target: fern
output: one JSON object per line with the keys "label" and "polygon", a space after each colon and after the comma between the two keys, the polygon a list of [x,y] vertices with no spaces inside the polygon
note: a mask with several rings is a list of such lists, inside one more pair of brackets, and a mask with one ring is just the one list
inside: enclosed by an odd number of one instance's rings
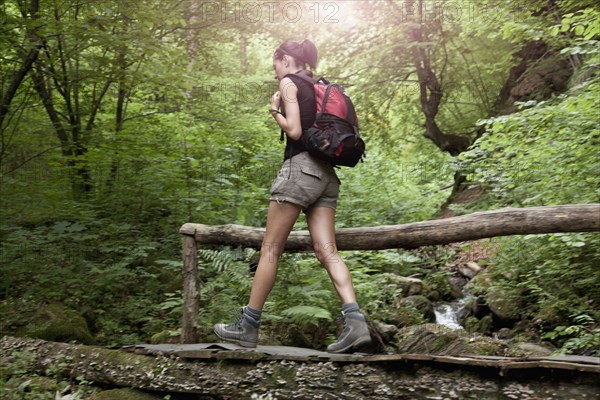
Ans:
{"label": "fern", "polygon": [[283,315],[288,317],[293,323],[314,323],[316,324],[319,319],[328,321],[332,320],[332,316],[329,311],[321,307],[298,305],[286,309],[282,311]]}
{"label": "fern", "polygon": [[219,250],[207,249],[199,249],[198,252],[199,260],[199,264],[206,268],[207,267],[218,273],[231,269],[235,266],[239,266],[238,254],[228,249]]}
{"label": "fern", "polygon": [[201,304],[198,319],[199,326],[209,327],[216,322],[222,322],[234,317],[238,309],[247,302],[250,291],[251,281],[249,271],[250,264],[247,260],[252,254],[240,248],[236,249],[224,248],[219,250],[215,249],[198,249],[200,286],[199,295]]}

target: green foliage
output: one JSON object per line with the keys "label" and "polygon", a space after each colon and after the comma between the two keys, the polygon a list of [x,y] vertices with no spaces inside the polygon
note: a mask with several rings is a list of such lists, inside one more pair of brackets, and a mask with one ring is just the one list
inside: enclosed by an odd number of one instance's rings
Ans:
{"label": "green foliage", "polygon": [[[174,252],[178,258],[177,251],[167,239],[162,239],[162,244],[140,236],[137,227],[124,223],[102,223],[87,219],[75,223],[60,221],[47,227],[31,229],[3,227],[1,243],[3,278],[0,296],[8,312],[2,314],[2,334],[22,333],[42,304],[60,303],[84,316],[90,328],[100,343],[126,343],[140,340],[139,334],[154,333],[153,321],[167,316],[172,311],[165,309],[161,299],[168,298],[168,290],[165,295],[156,289],[161,286],[166,287],[174,282],[172,274],[153,262],[155,254]],[[90,247],[91,242],[95,243],[95,247]],[[13,298],[21,298],[18,303]],[[14,305],[17,309],[11,310]]]}
{"label": "green foliage", "polygon": [[559,325],[553,331],[545,333],[542,338],[556,344],[561,348],[558,352],[559,355],[578,353],[588,354],[596,357],[600,356],[600,328],[596,319],[586,314],[572,316],[573,325],[567,326]]}
{"label": "green foliage", "polygon": [[373,140],[364,163],[353,169],[340,170],[338,174],[342,183],[338,210],[336,214],[339,227],[373,226],[389,224],[398,224],[429,219],[437,212],[449,195],[454,172],[447,157],[442,154],[431,154],[426,157],[414,154],[403,156],[402,150],[386,147],[383,142]]}
{"label": "green foliage", "polygon": [[200,312],[198,318],[198,325],[205,328],[207,334],[212,333],[212,326],[216,323],[234,319],[240,308],[247,303],[251,285],[251,278],[248,261],[252,253],[238,249],[231,250],[226,248],[221,250],[199,250],[199,279],[202,284],[199,295],[200,301]]}
{"label": "green foliage", "polygon": [[62,376],[66,367],[66,363],[62,362],[60,355],[57,359],[57,363],[48,366],[45,376],[40,376],[31,372],[34,370],[35,355],[25,352],[17,352],[12,355],[10,361],[3,362],[0,366],[0,395],[3,400],[54,400],[59,398],[63,398],[62,394],[69,393],[69,399],[76,400],[82,400],[89,397],[92,392],[89,382],[79,377],[71,381],[63,380]]}
{"label": "green foliage", "polygon": [[322,322],[331,321],[333,315],[339,315],[341,307],[325,269],[321,266],[313,255],[290,254],[283,257],[279,268],[277,282],[273,291],[269,297],[264,308],[268,314],[266,320],[278,325],[293,323],[301,324],[310,322],[318,326]]}
{"label": "green foliage", "polygon": [[433,272],[435,273],[428,274],[423,281],[425,292],[427,296],[435,300],[444,300],[448,301],[460,297],[460,292],[457,293],[456,289],[451,285],[448,279],[449,274],[445,272]]}
{"label": "green foliage", "polygon": [[498,204],[520,206],[530,206],[595,202],[599,195],[597,178],[600,171],[600,160],[596,157],[600,134],[597,122],[597,97],[600,90],[600,79],[596,78],[573,90],[568,94],[546,102],[523,104],[524,109],[517,113],[482,121],[488,128],[485,134],[468,153],[461,155],[462,167],[469,175],[469,180],[484,187]]}
{"label": "green foliage", "polygon": [[[561,348],[562,353],[570,353],[584,351],[596,351],[597,331],[600,315],[598,308],[600,301],[600,282],[595,261],[600,257],[600,238],[593,234],[556,234],[552,235],[531,235],[520,238],[495,238],[491,244],[496,247],[497,255],[489,269],[491,284],[473,289],[486,296],[494,296],[496,301],[500,298],[512,302],[518,301],[523,305],[520,310],[522,319],[532,320],[543,337]],[[517,293],[517,298],[510,298]]]}
{"label": "green foliage", "polygon": [[297,324],[310,323],[318,325],[319,320],[324,320],[328,321],[332,319],[331,313],[327,310],[320,307],[308,306],[304,306],[300,305],[298,306],[293,306],[282,311],[281,314],[285,317],[289,317],[290,321]]}

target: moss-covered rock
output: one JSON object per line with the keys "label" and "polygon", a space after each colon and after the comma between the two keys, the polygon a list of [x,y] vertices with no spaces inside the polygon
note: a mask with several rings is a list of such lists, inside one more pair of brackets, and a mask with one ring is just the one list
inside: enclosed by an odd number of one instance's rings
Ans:
{"label": "moss-covered rock", "polygon": [[491,288],[486,295],[486,301],[488,306],[501,325],[508,324],[513,324],[520,318],[523,307],[521,293],[499,288]]}
{"label": "moss-covered rock", "polygon": [[551,330],[558,325],[564,322],[562,321],[568,320],[568,312],[566,307],[562,307],[558,304],[546,304],[538,310],[538,312],[534,315],[532,319],[544,330]]}
{"label": "moss-covered rock", "polygon": [[420,279],[408,277],[406,277],[391,273],[385,273],[380,275],[379,279],[384,280],[383,285],[386,286],[386,291],[393,293],[401,292],[402,296],[409,296],[421,294],[423,290],[423,283]]}
{"label": "moss-covered rock", "polygon": [[426,322],[421,311],[420,311],[411,304],[407,303],[393,308],[381,310],[381,312],[377,312],[372,315],[372,319],[381,321],[387,324],[391,324],[400,327],[422,324]]}
{"label": "moss-covered rock", "polygon": [[514,334],[514,339],[523,342],[538,342],[540,339],[540,335],[533,322],[528,320],[521,320],[514,324],[512,330]]}
{"label": "moss-covered rock", "polygon": [[431,302],[427,297],[420,295],[415,295],[413,296],[409,296],[401,300],[400,303],[401,306],[412,306],[421,313],[424,322],[435,322],[435,315],[433,306]]}
{"label": "moss-covered rock", "polygon": [[153,394],[133,389],[125,388],[123,389],[116,389],[99,392],[94,395],[90,400],[155,400],[164,399],[164,396],[156,394]]}
{"label": "moss-covered rock", "polygon": [[461,290],[457,287],[451,284],[447,274],[437,273],[428,275],[423,281],[424,287],[424,295],[432,301],[449,300],[457,299],[463,297]]}
{"label": "moss-covered rock", "polygon": [[480,319],[473,316],[467,318],[464,326],[467,332],[473,334],[486,334],[491,332],[493,325],[493,319],[491,315],[487,315]]}
{"label": "moss-covered rock", "polygon": [[464,331],[454,330],[441,325],[433,324],[422,324],[408,327],[401,329],[395,337],[398,351],[402,353],[416,353],[439,354],[445,354],[446,348],[462,334],[464,334]]}
{"label": "moss-covered rock", "polygon": [[466,290],[470,293],[477,296],[484,296],[491,287],[493,283],[493,267],[489,267],[478,274],[473,277],[466,286]]}
{"label": "moss-covered rock", "polygon": [[553,353],[554,349],[539,344],[527,342],[516,342],[510,344],[507,355],[514,357],[545,357],[549,356]]}
{"label": "moss-covered rock", "polygon": [[467,317],[473,316],[479,319],[483,318],[490,313],[489,308],[482,297],[471,296],[466,300],[463,308],[459,314],[459,322],[464,325]]}
{"label": "moss-covered rock", "polygon": [[396,325],[388,324],[379,321],[375,321],[373,325],[376,330],[378,334],[386,344],[393,342],[395,334],[396,335],[399,329]]}
{"label": "moss-covered rock", "polygon": [[507,345],[502,341],[489,337],[474,335],[469,335],[465,330],[459,329],[455,330],[441,325],[433,324],[423,324],[425,325],[413,326],[401,329],[395,338],[397,347],[399,352],[410,353],[420,353],[450,355],[487,355],[502,356],[506,354]]}
{"label": "moss-covered rock", "polygon": [[27,326],[24,333],[28,336],[45,340],[66,342],[71,341],[75,341],[86,344],[92,344],[94,340],[86,321],[79,313],[60,304],[53,304],[43,306],[33,315],[32,320]]}

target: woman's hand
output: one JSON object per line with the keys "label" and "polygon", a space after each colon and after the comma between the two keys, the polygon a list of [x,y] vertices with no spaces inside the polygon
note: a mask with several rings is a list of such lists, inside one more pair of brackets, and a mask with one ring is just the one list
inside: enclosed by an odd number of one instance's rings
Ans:
{"label": "woman's hand", "polygon": [[281,101],[281,96],[280,91],[278,91],[274,93],[271,99],[271,108],[275,110],[279,110],[280,105]]}

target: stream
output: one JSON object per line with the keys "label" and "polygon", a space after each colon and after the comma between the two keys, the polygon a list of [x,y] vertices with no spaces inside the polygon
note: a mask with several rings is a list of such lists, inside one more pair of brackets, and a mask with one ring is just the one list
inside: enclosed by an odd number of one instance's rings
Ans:
{"label": "stream", "polygon": [[443,325],[452,329],[463,329],[464,327],[460,325],[458,321],[458,317],[468,303],[470,299],[476,297],[472,295],[467,295],[460,299],[456,300],[449,303],[441,303],[434,307],[435,318],[435,322],[438,324]]}

